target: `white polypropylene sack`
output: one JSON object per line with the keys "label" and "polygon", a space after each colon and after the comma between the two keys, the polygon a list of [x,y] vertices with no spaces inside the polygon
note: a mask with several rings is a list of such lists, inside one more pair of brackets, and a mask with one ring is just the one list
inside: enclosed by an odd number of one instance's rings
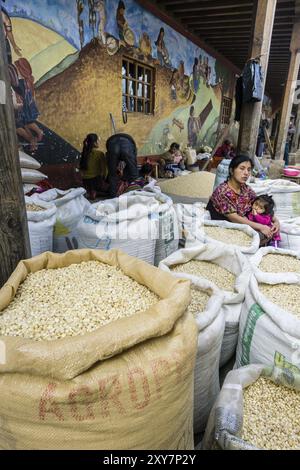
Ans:
{"label": "white polypropylene sack", "polygon": [[21,168],[34,169],[38,170],[41,166],[41,164],[36,160],[32,157],[20,150],[19,151],[19,156],[20,164]]}
{"label": "white polypropylene sack", "polygon": [[[56,220],[56,214],[57,210],[55,204],[46,203],[40,200],[38,203],[38,205],[46,210],[40,211],[27,211],[27,217],[29,234],[31,250],[31,255],[35,256],[47,251],[53,251],[53,233],[54,227]],[[35,204],[34,198],[25,196],[25,204]]]}
{"label": "white polypropylene sack", "polygon": [[[231,371],[227,375],[217,400],[211,412],[202,444],[202,450],[220,449],[229,450],[258,450],[255,446],[241,439],[243,424],[243,389],[257,381],[260,376],[267,377],[273,382],[295,390],[300,391],[300,381],[299,372],[291,370],[290,369],[288,375],[285,370],[279,367],[266,367],[257,364]],[[266,432],[268,429],[268,423],[266,423]]]}
{"label": "white polypropylene sack", "polygon": [[281,240],[279,243],[280,248],[300,252],[300,217],[299,217],[281,221],[280,222],[280,230]]}
{"label": "white polypropylene sack", "polygon": [[225,320],[222,308],[223,296],[221,291],[217,290],[212,283],[204,280],[193,281],[192,289],[206,290],[210,289],[212,294],[204,311],[199,311],[195,318],[198,329],[197,353],[194,376],[194,433],[204,432],[210,411],[220,390],[219,377],[219,367],[221,348],[225,325]]}
{"label": "white polypropylene sack", "polygon": [[[272,273],[263,271],[260,270],[259,266],[263,259],[263,257],[269,254],[283,255],[287,255],[292,256],[300,260],[300,253],[295,251],[275,248],[273,247],[266,247],[258,250],[258,252],[249,260],[253,268],[253,271],[258,282],[261,283],[268,283],[272,284],[277,283],[282,283],[287,273],[288,272],[276,272]],[[300,282],[300,272],[289,271],[288,275],[290,280],[294,282]]]}
{"label": "white polypropylene sack", "polygon": [[34,169],[22,168],[21,169],[22,182],[28,184],[33,183],[33,184],[48,178],[49,177],[39,171]]}
{"label": "white polypropylene sack", "polygon": [[[274,363],[276,365],[286,365],[287,368],[295,366],[300,368],[300,319],[290,312],[285,310],[272,302],[265,296],[261,292],[254,274],[252,274],[248,285],[240,319],[239,335],[236,359],[236,367],[259,363],[267,365]],[[295,274],[283,273],[281,283],[292,284],[300,284],[295,282]],[[269,272],[265,279],[261,275],[261,279],[267,284],[278,284],[278,276]]]}
{"label": "white polypropylene sack", "polygon": [[89,209],[85,212],[78,225],[78,244],[79,248],[83,248],[102,249],[106,250],[116,248],[121,250],[132,256],[135,256],[152,264],[154,263],[156,241],[158,235],[159,221],[157,216],[160,204],[156,197],[143,196],[140,191],[139,194],[133,195],[129,193],[116,198],[92,204]]}
{"label": "white polypropylene sack", "polygon": [[[254,230],[250,226],[241,224],[236,224],[226,221],[204,220],[202,226],[198,230],[197,239],[205,243],[214,243],[219,244],[224,247],[231,247],[239,251],[244,254],[251,255],[257,252],[259,248],[260,242],[259,234]],[[205,234],[205,226],[218,227],[241,231],[248,235],[252,238],[251,246],[242,246],[234,244],[227,244],[220,241],[214,239]]]}
{"label": "white polypropylene sack", "polygon": [[213,189],[214,190],[221,184],[227,180],[229,175],[229,166],[231,162],[231,159],[223,159],[219,164],[216,171],[216,176]]}
{"label": "white polypropylene sack", "polygon": [[203,220],[209,216],[209,212],[205,210],[206,204],[199,202],[201,203],[188,204],[178,203],[174,205],[175,210],[177,215],[179,235],[180,240],[182,245],[186,247],[195,245],[199,240],[197,239],[198,229],[203,222]]}
{"label": "white polypropylene sack", "polygon": [[[225,248],[221,245],[213,244],[199,244],[192,247],[179,250],[164,260],[159,264],[159,268],[166,271],[171,272],[174,276],[188,279],[193,282],[204,281],[203,277],[193,275],[182,272],[174,272],[170,270],[172,266],[185,263],[192,260],[211,261],[232,273],[236,276],[235,292],[223,291],[224,299],[222,309],[225,319],[225,329],[222,346],[220,361],[220,368],[235,354],[238,337],[240,313],[245,296],[245,292],[250,274],[250,267],[246,258],[239,252],[231,248]],[[219,287],[215,286],[216,290]]]}
{"label": "white polypropylene sack", "polygon": [[78,248],[77,233],[77,226],[84,212],[90,207],[90,202],[83,196],[86,192],[84,188],[75,188],[67,190],[51,189],[40,194],[34,194],[33,197],[37,203],[41,201],[54,203],[57,208],[56,219],[54,230],[53,251],[58,253],[62,253],[69,250]]}
{"label": "white polypropylene sack", "polygon": [[160,192],[154,193],[143,191],[133,191],[129,195],[135,199],[138,197],[152,198],[154,203],[158,202],[158,206],[153,204],[153,211],[151,214],[151,218],[157,218],[158,222],[158,235],[155,246],[155,254],[154,265],[158,266],[159,262],[174,252],[178,250],[179,240],[179,234],[177,217],[172,199],[168,196]]}

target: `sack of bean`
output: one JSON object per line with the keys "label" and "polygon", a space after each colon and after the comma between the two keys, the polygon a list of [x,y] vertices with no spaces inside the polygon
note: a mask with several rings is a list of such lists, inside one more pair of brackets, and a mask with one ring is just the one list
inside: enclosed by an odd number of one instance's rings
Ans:
{"label": "sack of bean", "polygon": [[199,240],[197,239],[198,227],[201,226],[205,217],[208,217],[209,212],[205,210],[206,204],[199,202],[201,203],[188,204],[178,203],[174,205],[177,217],[180,242],[180,246],[186,247],[191,245],[195,245]]}
{"label": "sack of bean", "polygon": [[202,444],[202,450],[218,449],[234,450],[298,450],[300,446],[299,424],[300,416],[300,378],[299,371],[277,367],[258,365],[252,365],[229,372],[216,402],[211,412]]}
{"label": "sack of bean", "polygon": [[250,268],[247,259],[239,252],[229,247],[225,248],[223,246],[215,244],[199,244],[196,246],[179,250],[161,262],[159,266],[164,271],[170,272],[177,277],[188,279],[192,281],[206,280],[212,282],[217,290],[221,290],[224,297],[222,309],[225,319],[225,330],[222,345],[220,361],[220,367],[224,365],[234,355],[236,348],[238,336],[239,322],[242,304],[244,300],[246,287],[250,276]]}
{"label": "sack of bean", "polygon": [[202,225],[198,228],[197,239],[205,243],[215,243],[223,245],[224,247],[229,246],[237,250],[246,255],[251,255],[256,253],[259,248],[260,240],[258,233],[249,226],[240,224],[235,224],[225,221],[220,221],[204,220]]}
{"label": "sack of bean", "polygon": [[296,251],[300,251],[300,217],[295,217],[297,218],[292,218],[284,221],[280,221],[280,233],[281,237],[280,246],[283,249],[293,250]]}
{"label": "sack of bean", "polygon": [[179,280],[146,263],[116,250],[106,252],[99,250],[75,250],[61,255],[46,253],[20,263],[8,281],[0,291],[0,344],[4,345],[0,359],[1,400],[0,405],[0,449],[123,449],[163,449],[178,450],[193,449],[193,404],[194,368],[197,345],[197,329],[194,318],[186,311],[190,301],[190,282]]}
{"label": "sack of bean", "polygon": [[287,273],[289,273],[289,278],[292,282],[296,282],[300,281],[300,253],[292,250],[288,250],[271,247],[266,247],[258,250],[256,254],[249,260],[252,266],[256,278],[259,283],[269,282],[271,284],[276,282],[280,284],[283,280]]}
{"label": "sack of bean", "polygon": [[194,316],[198,329],[198,337],[194,384],[194,432],[199,433],[204,431],[210,411],[220,390],[219,379],[219,366],[221,349],[225,325],[225,319],[222,311],[221,311],[223,299],[221,292],[215,289],[213,284],[205,280],[201,280],[192,282],[191,291],[192,300],[187,310]]}
{"label": "sack of bean", "polygon": [[31,250],[31,255],[35,256],[44,252],[53,250],[53,232],[56,219],[56,214],[57,210],[55,204],[46,203],[41,201],[37,205],[32,198],[25,196],[25,200],[27,216],[29,234]]}
{"label": "sack of bean", "polygon": [[[300,321],[299,316],[300,282],[298,273],[283,272],[284,264],[282,260],[277,273],[268,272],[264,275],[259,273],[259,283],[254,273],[251,277],[247,288],[240,320],[239,335],[236,359],[236,366],[240,367],[250,364],[269,364],[282,365],[288,367],[300,367]],[[270,263],[267,259],[272,255],[266,255],[261,264]],[[293,262],[300,263],[296,257]],[[274,264],[270,269],[275,270]]]}

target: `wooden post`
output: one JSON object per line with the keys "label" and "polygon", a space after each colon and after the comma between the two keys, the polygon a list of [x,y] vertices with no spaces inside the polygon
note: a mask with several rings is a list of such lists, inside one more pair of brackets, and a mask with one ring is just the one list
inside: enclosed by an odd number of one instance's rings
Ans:
{"label": "wooden post", "polygon": [[294,24],[290,47],[291,54],[288,75],[283,96],[280,119],[278,131],[275,146],[275,159],[283,159],[286,142],[287,138],[288,130],[293,103],[300,62],[300,21]]}
{"label": "wooden post", "polygon": [[[252,43],[250,51],[250,57],[255,58],[260,56],[260,61],[264,75],[263,86],[264,91],[267,72],[272,34],[277,0],[258,0],[257,5],[253,34]],[[255,154],[263,102],[244,103],[242,107],[238,146],[238,152],[253,158]]]}
{"label": "wooden post", "polygon": [[0,287],[4,284],[20,260],[30,257],[30,247],[26,214],[19,159],[12,97],[7,65],[6,47],[3,29],[2,17],[0,13],[0,124],[0,231]]}

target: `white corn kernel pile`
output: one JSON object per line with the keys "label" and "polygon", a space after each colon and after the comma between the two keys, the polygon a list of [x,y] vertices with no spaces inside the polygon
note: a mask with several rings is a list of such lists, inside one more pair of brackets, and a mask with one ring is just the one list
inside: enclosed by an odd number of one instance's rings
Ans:
{"label": "white corn kernel pile", "polygon": [[120,318],[131,316],[138,312],[143,311],[159,301],[158,297],[146,287],[141,285],[126,275],[118,268],[96,261],[90,261],[77,264],[73,264],[65,268],[43,270],[30,274],[20,286],[14,299],[9,306],[0,313],[0,335],[9,336],[19,336],[30,339],[39,340],[53,340],[71,336],[81,335],[95,330],[102,326]]}
{"label": "white corn kernel pile", "polygon": [[279,306],[283,309],[288,311],[294,314],[300,318],[300,286],[296,284],[281,284],[271,285],[262,283],[258,285],[262,294],[266,296],[269,300]]}
{"label": "white corn kernel pile", "polygon": [[270,450],[291,450],[300,448],[300,393],[280,385],[277,385],[264,377],[260,377],[257,381],[248,387],[243,391],[244,407],[242,439],[261,449]]}
{"label": "white corn kernel pile", "polygon": [[276,254],[271,253],[264,256],[259,266],[259,268],[261,271],[273,273],[286,272],[300,272],[300,260],[295,257],[290,255]]}
{"label": "white corn kernel pile", "polygon": [[204,230],[206,235],[211,238],[219,241],[225,244],[229,244],[247,247],[251,246],[252,242],[252,238],[249,235],[242,231],[237,229],[231,229],[220,227],[204,226]]}
{"label": "white corn kernel pile", "polygon": [[199,312],[203,312],[206,308],[208,302],[211,296],[211,291],[209,290],[200,290],[193,287],[192,286],[191,293],[191,302],[188,308],[189,313],[191,313],[195,318]]}
{"label": "white corn kernel pile", "polygon": [[163,192],[176,195],[178,196],[191,197],[191,198],[196,197],[208,198],[212,194],[215,177],[213,173],[202,171],[204,172],[197,172],[184,176],[180,176],[173,179],[167,180],[158,184]]}
{"label": "white corn kernel pile", "polygon": [[176,265],[170,268],[171,271],[185,273],[205,278],[215,284],[221,289],[229,291],[234,291],[235,281],[235,276],[230,272],[216,264],[206,261],[193,260],[186,263]]}
{"label": "white corn kernel pile", "polygon": [[31,211],[36,212],[43,211],[46,209],[40,206],[39,205],[26,203],[26,211]]}

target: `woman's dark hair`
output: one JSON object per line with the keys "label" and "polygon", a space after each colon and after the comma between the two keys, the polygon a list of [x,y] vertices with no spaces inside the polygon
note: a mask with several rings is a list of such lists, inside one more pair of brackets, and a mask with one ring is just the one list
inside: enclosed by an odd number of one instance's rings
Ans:
{"label": "woman's dark hair", "polygon": [[161,35],[165,33],[163,32],[165,32],[163,27],[161,27],[159,32],[158,37],[155,43],[156,46],[160,45],[159,44],[160,38],[161,40]]}
{"label": "woman's dark hair", "polygon": [[180,149],[180,145],[179,144],[174,142],[174,143],[171,144],[170,149],[170,150],[173,149],[179,150]]}
{"label": "woman's dark hair", "polygon": [[125,5],[123,1],[119,1],[117,9],[119,12],[120,9],[124,9],[125,11]]}
{"label": "woman's dark hair", "polygon": [[98,138],[97,134],[88,134],[85,139],[83,143],[83,149],[81,154],[80,167],[81,170],[87,170],[88,160],[89,156],[95,145],[98,139]]}
{"label": "woman's dark hair", "polygon": [[234,171],[239,165],[248,161],[251,165],[252,170],[254,167],[253,160],[252,162],[251,158],[245,155],[238,155],[232,159],[230,164],[229,167],[229,175],[228,179],[232,176]]}
{"label": "woman's dark hair", "polygon": [[231,141],[227,139],[226,138],[223,142],[224,145],[230,145],[231,143]]}
{"label": "woman's dark hair", "polygon": [[150,175],[153,169],[153,166],[149,163],[145,163],[141,168],[141,176],[146,177],[144,176]]}
{"label": "woman's dark hair", "polygon": [[257,197],[256,198],[253,202],[260,201],[264,205],[265,213],[265,214],[269,215],[274,216],[275,203],[272,197],[266,194],[264,194]]}

